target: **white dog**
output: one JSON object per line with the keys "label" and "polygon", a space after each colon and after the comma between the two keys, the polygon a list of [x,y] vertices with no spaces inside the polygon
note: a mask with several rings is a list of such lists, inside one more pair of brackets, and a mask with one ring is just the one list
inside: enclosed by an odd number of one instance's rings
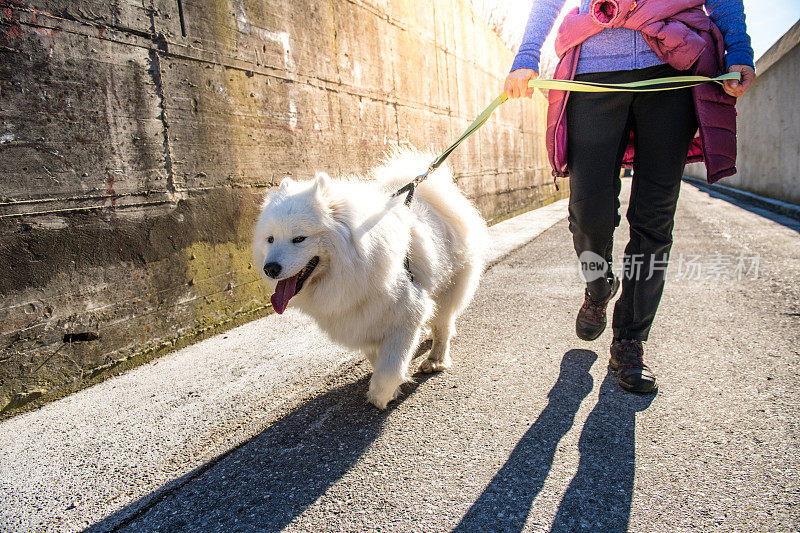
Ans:
{"label": "white dog", "polygon": [[417,189],[411,206],[404,205],[405,194],[393,198],[391,194],[426,168],[433,155],[398,150],[380,167],[373,170],[371,180],[355,179],[335,180],[320,172],[313,181],[299,182],[286,178],[266,197],[254,236],[254,261],[273,293],[271,300],[275,312],[283,313],[289,302],[315,319],[334,341],[363,352],[374,367],[367,399],[381,409],[398,396],[400,385],[409,379],[408,366],[418,344],[423,327],[429,326],[433,340],[429,357],[419,366],[422,372],[435,372],[452,366],[449,347],[455,320],[474,295],[482,269],[489,235],[484,220],[454,184],[449,170],[444,166],[433,173]]}

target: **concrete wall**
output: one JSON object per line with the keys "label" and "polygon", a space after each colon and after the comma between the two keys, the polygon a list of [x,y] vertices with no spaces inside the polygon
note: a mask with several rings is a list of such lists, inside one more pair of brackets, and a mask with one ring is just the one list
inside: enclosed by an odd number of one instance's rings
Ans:
{"label": "concrete wall", "polygon": [[[798,83],[800,75],[800,22],[798,22],[774,45],[759,59],[756,65],[758,76],[757,82],[737,103],[737,150],[737,174],[721,181],[723,185],[737,188],[771,198],[800,205],[800,89]],[[701,164],[688,165],[686,173],[692,177],[706,178],[705,167]]]}
{"label": "concrete wall", "polygon": [[[497,93],[513,57],[463,0],[390,1],[386,0],[109,0],[13,0],[0,3],[0,266],[0,417],[71,391],[169,350],[269,312],[269,301],[250,262],[250,233],[263,192],[287,175],[304,179],[323,169],[333,174],[366,171],[393,142],[408,142],[420,148],[443,149]],[[462,187],[491,221],[556,199],[544,153],[544,99],[538,95],[533,102],[507,103],[475,137],[461,146],[450,159]]]}

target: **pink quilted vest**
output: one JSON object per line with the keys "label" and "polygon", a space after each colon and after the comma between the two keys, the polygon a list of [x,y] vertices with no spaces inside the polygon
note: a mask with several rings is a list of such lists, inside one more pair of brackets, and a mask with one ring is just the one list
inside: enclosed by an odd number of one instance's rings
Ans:
{"label": "pink quilted vest", "polygon": [[[577,8],[568,14],[559,29],[556,41],[556,51],[560,59],[553,77],[559,79],[574,79],[581,44],[585,39],[607,27],[625,27],[641,31],[646,41],[662,60],[679,70],[691,70],[693,74],[714,77],[724,73],[724,42],[720,31],[702,9],[703,0],[649,0],[637,2],[633,0],[593,0],[588,13],[579,14]],[[688,154],[687,162],[705,161],[709,184],[736,173],[736,121],[735,98],[727,95],[717,83],[705,83],[692,88],[694,102],[699,128]],[[567,137],[565,112],[569,91],[549,90],[547,120],[546,145],[554,176],[567,176]],[[632,133],[623,161],[623,166],[630,167],[633,161],[634,147]]]}

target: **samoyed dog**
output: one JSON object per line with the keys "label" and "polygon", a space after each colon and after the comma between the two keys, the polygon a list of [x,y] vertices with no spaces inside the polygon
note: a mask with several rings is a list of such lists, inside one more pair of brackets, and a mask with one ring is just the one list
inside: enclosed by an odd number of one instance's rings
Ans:
{"label": "samoyed dog", "polygon": [[332,340],[350,348],[361,350],[374,368],[367,399],[381,409],[398,396],[400,385],[409,379],[408,366],[425,330],[431,332],[432,342],[430,353],[420,366],[422,372],[435,372],[451,367],[450,345],[456,319],[474,295],[484,266],[488,237],[487,224],[454,184],[449,169],[442,166],[418,186],[410,206],[404,204],[405,194],[393,198],[391,194],[426,169],[433,155],[398,149],[366,178],[333,179],[319,172],[314,180],[298,182],[287,177],[265,199],[254,235],[254,260],[272,294],[271,303],[279,315],[290,305],[310,315]]}

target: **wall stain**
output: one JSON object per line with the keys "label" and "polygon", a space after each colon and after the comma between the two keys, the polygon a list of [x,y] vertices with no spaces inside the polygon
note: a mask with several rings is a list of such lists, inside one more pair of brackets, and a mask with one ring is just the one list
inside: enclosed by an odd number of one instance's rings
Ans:
{"label": "wall stain", "polygon": [[[215,0],[208,10],[189,2],[161,2],[156,9],[89,0],[65,5],[54,14],[29,10],[22,1],[0,0],[0,90],[3,95],[0,138],[0,262],[6,267],[0,279],[0,420],[37,406],[193,342],[269,313],[269,298],[251,262],[250,236],[264,191],[287,175],[303,180],[321,169],[337,174],[365,171],[379,159],[388,144],[408,141],[424,149],[433,143],[445,144],[473,110],[460,111],[458,98],[467,94],[482,104],[484,82],[506,67],[511,55],[488,29],[472,37],[488,51],[479,59],[457,56],[453,47],[426,37],[435,34],[402,6],[393,6],[391,16],[378,7],[345,1],[327,1],[316,9],[306,9],[286,0],[266,3],[235,0]],[[451,159],[460,184],[490,220],[557,198],[544,169],[545,153],[535,147],[545,128],[531,113],[544,111],[545,101],[539,96],[523,110],[512,105],[482,131],[483,149],[467,144]],[[526,161],[520,164],[500,139],[526,138]],[[442,76],[461,92],[441,95]],[[427,58],[432,51],[442,55],[443,73]]]}

